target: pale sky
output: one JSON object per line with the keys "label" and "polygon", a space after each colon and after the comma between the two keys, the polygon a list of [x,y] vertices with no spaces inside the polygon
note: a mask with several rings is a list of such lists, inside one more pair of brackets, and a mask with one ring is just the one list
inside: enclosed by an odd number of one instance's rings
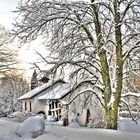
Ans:
{"label": "pale sky", "polygon": [[[36,41],[30,44],[30,46],[28,45],[26,45],[20,49],[19,55],[22,62],[22,65],[25,70],[27,70],[27,76],[29,77],[33,76],[32,75],[33,70],[30,70],[31,65],[28,64],[30,63],[34,63],[37,58],[36,54],[35,56],[35,51],[33,50],[36,50],[40,52],[41,53],[45,52],[43,51],[45,50],[40,48],[42,47],[40,47],[42,43],[40,42],[42,41]],[[12,22],[14,22],[14,18],[16,17],[16,13],[11,12],[15,10],[16,10],[16,6],[18,5],[18,1],[21,1],[19,0],[0,0],[0,24],[4,26],[7,29],[11,29],[12,27]]]}
{"label": "pale sky", "polygon": [[19,0],[0,0],[0,24],[6,27],[7,28],[11,28],[12,26],[12,22],[15,20],[13,20],[16,15],[16,14],[11,11],[14,11],[15,10]]}

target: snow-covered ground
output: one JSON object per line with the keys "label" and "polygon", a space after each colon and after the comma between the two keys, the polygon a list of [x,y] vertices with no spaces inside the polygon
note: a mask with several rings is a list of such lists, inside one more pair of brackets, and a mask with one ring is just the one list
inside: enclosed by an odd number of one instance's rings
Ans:
{"label": "snow-covered ground", "polygon": [[[140,122],[137,124],[129,119],[125,119],[121,118],[119,122],[119,130],[117,131],[113,130],[99,129],[95,129],[79,127],[77,126],[79,125],[75,124],[65,127],[63,126],[49,125],[51,124],[47,125],[45,130],[44,135],[40,136],[33,140],[126,140],[136,140],[140,139],[140,134],[134,132],[140,132]],[[31,138],[29,139],[25,138],[15,137],[13,134],[15,130],[19,125],[20,123],[15,122],[3,119],[0,119],[0,140],[31,140]],[[123,132],[123,131],[127,131],[128,132]]]}
{"label": "snow-covered ground", "polygon": [[[20,124],[17,122],[9,121],[3,118],[1,118],[0,121],[0,136],[5,135],[9,134],[7,133],[13,131],[14,131],[14,129]],[[0,140],[1,140],[1,139],[0,138]]]}
{"label": "snow-covered ground", "polygon": [[118,128],[118,130],[128,132],[140,133],[140,120],[137,121],[138,124],[135,124],[137,123],[131,120],[133,119],[129,118],[120,118]]}

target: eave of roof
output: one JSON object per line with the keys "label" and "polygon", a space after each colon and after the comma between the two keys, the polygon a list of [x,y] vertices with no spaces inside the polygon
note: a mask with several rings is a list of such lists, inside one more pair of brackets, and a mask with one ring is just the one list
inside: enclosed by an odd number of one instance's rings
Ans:
{"label": "eave of roof", "polygon": [[35,96],[36,96],[45,90],[46,90],[47,87],[48,89],[48,85],[46,84],[43,85],[38,87],[30,91],[18,98],[18,100],[30,99],[34,97]]}
{"label": "eave of roof", "polygon": [[63,98],[67,96],[70,92],[70,85],[67,83],[63,83],[62,85],[55,87],[54,88],[43,95],[39,97],[38,96],[38,100],[58,100]]}
{"label": "eave of roof", "polygon": [[18,98],[18,100],[30,99],[36,96],[45,90],[54,85],[58,83],[58,82],[65,83],[67,83],[61,79],[58,80],[54,82],[54,81],[50,83],[46,84],[43,84],[43,85],[36,88],[30,91]]}

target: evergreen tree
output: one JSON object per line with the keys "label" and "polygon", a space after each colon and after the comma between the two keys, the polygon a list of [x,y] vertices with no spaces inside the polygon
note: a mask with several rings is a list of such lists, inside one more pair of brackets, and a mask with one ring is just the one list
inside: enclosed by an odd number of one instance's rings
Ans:
{"label": "evergreen tree", "polygon": [[38,87],[38,83],[37,74],[36,70],[34,70],[31,81],[31,90],[37,87]]}

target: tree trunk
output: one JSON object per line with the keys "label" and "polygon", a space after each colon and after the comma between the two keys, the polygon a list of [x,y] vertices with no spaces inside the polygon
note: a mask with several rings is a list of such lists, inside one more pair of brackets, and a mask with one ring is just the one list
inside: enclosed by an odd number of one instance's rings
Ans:
{"label": "tree trunk", "polygon": [[121,31],[121,26],[120,13],[118,9],[120,8],[119,2],[118,0],[114,0],[114,11],[115,13],[114,17],[115,29],[115,33],[116,47],[115,45],[116,51],[116,63],[115,61],[116,65],[116,90],[114,94],[114,102],[112,107],[108,109],[106,113],[107,123],[107,128],[113,129],[117,129],[118,110],[121,96],[122,86],[123,69],[123,63],[122,48]]}
{"label": "tree trunk", "polygon": [[[120,5],[118,0],[114,0],[114,8],[115,16],[114,14],[115,32],[115,37],[116,43],[114,47],[116,48],[116,62],[114,62],[116,65],[116,75],[115,73],[116,79],[116,89],[115,93],[112,92],[111,87],[110,77],[109,70],[109,66],[107,60],[106,52],[103,47],[104,43],[103,36],[102,37],[101,27],[99,19],[98,11],[95,5],[92,6],[93,11],[95,16],[94,19],[96,35],[98,40],[98,48],[100,51],[99,55],[101,67],[101,71],[104,87],[104,98],[106,117],[106,127],[109,129],[117,129],[117,125],[118,113],[119,104],[121,96],[122,84],[123,65],[122,52],[122,47],[121,34],[120,15],[119,10],[118,10]],[[112,94],[113,94],[114,98],[114,101],[112,106],[108,106],[109,101],[110,102]],[[91,2],[94,2],[94,0],[91,0]]]}

